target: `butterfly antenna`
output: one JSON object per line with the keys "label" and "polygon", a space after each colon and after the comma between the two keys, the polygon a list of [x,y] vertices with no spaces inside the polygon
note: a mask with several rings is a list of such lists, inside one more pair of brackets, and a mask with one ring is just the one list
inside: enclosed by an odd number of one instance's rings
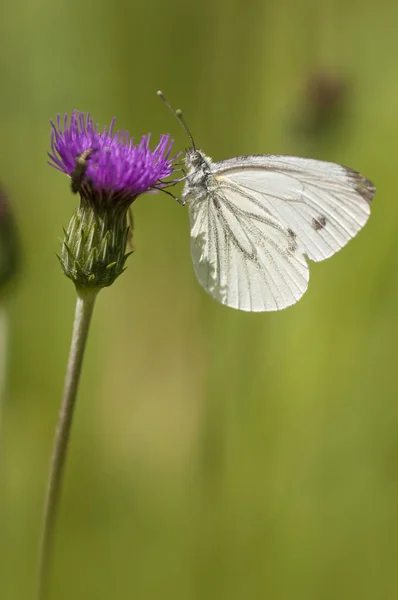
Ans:
{"label": "butterfly antenna", "polygon": [[180,109],[174,110],[170,104],[165,97],[162,91],[158,90],[157,94],[162,100],[181,125],[188,136],[190,141],[192,145],[193,150],[196,151],[196,146],[192,135],[183,117],[183,113]]}

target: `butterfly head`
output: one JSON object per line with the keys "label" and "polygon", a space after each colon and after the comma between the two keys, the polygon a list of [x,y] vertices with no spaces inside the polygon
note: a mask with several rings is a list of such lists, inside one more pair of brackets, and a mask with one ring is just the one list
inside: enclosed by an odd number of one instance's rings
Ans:
{"label": "butterfly head", "polygon": [[186,150],[185,160],[188,171],[205,170],[209,171],[210,167],[209,160],[202,151],[194,148],[191,148]]}

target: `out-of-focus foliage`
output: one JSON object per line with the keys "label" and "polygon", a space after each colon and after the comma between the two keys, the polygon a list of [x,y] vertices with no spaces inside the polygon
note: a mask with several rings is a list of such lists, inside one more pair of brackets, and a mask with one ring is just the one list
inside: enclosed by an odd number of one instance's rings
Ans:
{"label": "out-of-focus foliage", "polygon": [[7,193],[0,185],[0,297],[4,297],[9,290],[9,282],[15,278],[20,262],[19,238],[13,213]]}
{"label": "out-of-focus foliage", "polygon": [[[75,420],[60,514],[53,599],[228,600],[267,598],[274,600],[368,600],[397,598],[398,510],[398,208],[396,193],[398,122],[398,5],[390,0],[301,0],[206,0],[188,3],[175,0],[63,2],[17,0],[6,5],[0,24],[0,175],[13,197],[26,261],[18,292],[10,304],[11,320],[10,372],[4,417],[1,498],[0,597],[5,600],[31,599],[45,483],[68,350],[75,296],[72,284],[63,276],[55,254],[76,202],[65,176],[46,166],[50,117],[72,109],[89,110],[103,126],[116,114],[118,125],[137,135],[172,131],[179,151],[189,141],[154,93],[161,87],[174,105],[182,107],[199,146],[216,159],[247,153],[289,153],[333,160],[360,170],[378,185],[371,219],[359,236],[329,262],[312,265],[309,291],[297,305],[278,314],[246,315],[215,304],[197,285],[190,261],[187,211],[164,194],[142,196],[134,206],[136,250],[124,275],[98,298]],[[308,81],[322,86],[321,93],[309,93]]]}

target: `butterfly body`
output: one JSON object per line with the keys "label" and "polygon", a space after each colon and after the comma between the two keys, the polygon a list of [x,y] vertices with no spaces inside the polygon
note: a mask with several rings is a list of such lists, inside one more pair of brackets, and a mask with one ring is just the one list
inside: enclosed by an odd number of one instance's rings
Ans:
{"label": "butterfly body", "polygon": [[182,195],[184,203],[190,198],[194,201],[199,201],[208,195],[209,191],[209,188],[214,187],[214,182],[212,170],[213,161],[200,150],[189,149],[186,154],[185,161],[187,169],[186,184]]}

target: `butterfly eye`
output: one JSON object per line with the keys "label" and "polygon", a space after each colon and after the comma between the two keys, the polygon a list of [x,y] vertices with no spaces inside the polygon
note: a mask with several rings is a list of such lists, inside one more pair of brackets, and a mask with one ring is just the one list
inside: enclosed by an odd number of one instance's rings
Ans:
{"label": "butterfly eye", "polygon": [[190,149],[187,153],[187,157],[192,166],[196,168],[203,164],[204,161],[202,156],[201,153]]}

